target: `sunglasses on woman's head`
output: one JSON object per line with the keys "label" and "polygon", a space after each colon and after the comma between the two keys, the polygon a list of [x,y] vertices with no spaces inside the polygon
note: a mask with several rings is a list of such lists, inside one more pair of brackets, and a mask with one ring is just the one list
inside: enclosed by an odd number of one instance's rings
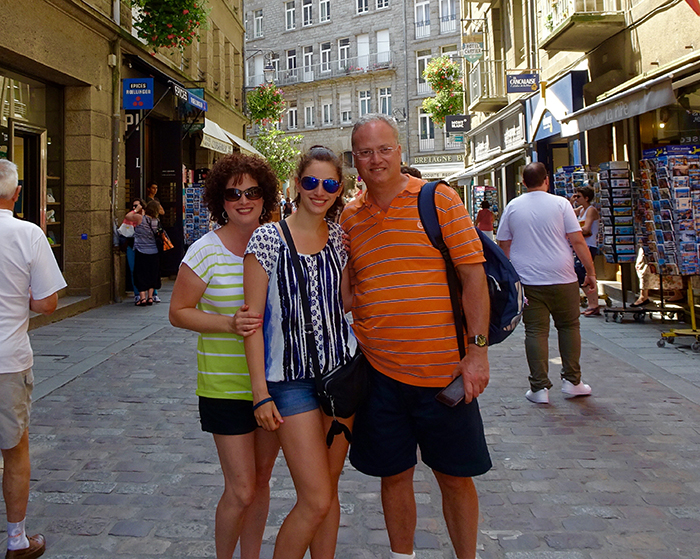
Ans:
{"label": "sunglasses on woman's head", "polygon": [[305,190],[310,191],[316,189],[321,182],[323,187],[328,193],[333,193],[337,192],[340,186],[340,182],[336,180],[332,179],[325,179],[322,181],[316,177],[310,176],[306,176],[301,178],[301,185]]}
{"label": "sunglasses on woman's head", "polygon": [[263,195],[263,189],[259,186],[255,186],[243,191],[237,188],[229,188],[225,189],[224,194],[224,199],[227,201],[235,202],[241,199],[244,194],[248,200],[256,200],[260,199]]}

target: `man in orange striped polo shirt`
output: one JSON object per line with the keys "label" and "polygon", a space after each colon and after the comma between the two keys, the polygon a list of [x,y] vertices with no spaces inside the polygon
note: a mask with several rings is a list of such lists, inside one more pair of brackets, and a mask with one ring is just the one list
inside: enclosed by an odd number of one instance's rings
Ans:
{"label": "man in orange striped polo shirt", "polygon": [[[463,285],[462,305],[467,321],[468,354],[460,360],[444,264],[440,252],[433,248],[421,226],[416,200],[424,181],[401,174],[401,150],[396,122],[386,115],[372,114],[363,116],[353,127],[352,146],[357,168],[368,190],[346,206],[340,221],[350,238],[350,272],[353,289],[353,329],[372,368],[372,387],[367,403],[357,412],[350,455],[351,463],[361,472],[382,478],[382,501],[393,559],[415,558],[412,548],[417,516],[412,478],[419,446],[422,460],[433,470],[442,492],[444,515],[457,559],[475,558],[478,521],[478,497],[471,477],[485,473],[491,466],[476,397],[482,393],[489,381],[488,349],[484,344],[489,322],[489,301],[481,243],[463,204],[453,189],[440,185],[436,192],[436,204],[444,238]],[[434,396],[459,374],[464,378],[465,401],[451,408],[437,401]]]}

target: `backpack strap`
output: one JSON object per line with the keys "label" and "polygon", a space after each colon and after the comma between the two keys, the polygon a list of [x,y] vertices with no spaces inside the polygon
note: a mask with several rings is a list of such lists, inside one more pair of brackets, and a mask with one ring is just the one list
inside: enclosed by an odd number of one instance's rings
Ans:
{"label": "backpack strap", "polygon": [[425,183],[422,187],[418,197],[418,209],[421,223],[425,232],[432,244],[441,254],[445,262],[447,279],[449,289],[460,359],[466,355],[463,322],[466,328],[466,323],[461,304],[461,284],[447,247],[444,241],[435,201],[435,194],[438,184],[450,185],[446,182],[441,180]]}

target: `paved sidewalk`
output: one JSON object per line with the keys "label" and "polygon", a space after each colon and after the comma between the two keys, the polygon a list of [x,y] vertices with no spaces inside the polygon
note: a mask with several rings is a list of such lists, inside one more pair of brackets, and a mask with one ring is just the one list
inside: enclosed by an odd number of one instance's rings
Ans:
{"label": "paved sidewalk", "polygon": [[[492,382],[480,400],[494,465],[493,470],[476,481],[481,498],[480,559],[697,559],[700,540],[700,356],[681,346],[656,347],[661,325],[606,322],[601,318],[581,318],[584,341],[584,379],[594,387],[594,397],[564,401],[559,392],[557,351],[552,351],[552,405],[536,406],[524,400],[527,378],[522,329],[491,351]],[[30,332],[36,355],[35,403],[30,438],[33,474],[28,530],[45,532],[48,542],[47,558],[103,559],[213,557],[213,516],[223,484],[212,438],[200,431],[195,394],[195,334],[170,327],[166,317],[170,283],[161,292],[164,303],[141,309],[127,303],[100,308]],[[340,483],[342,516],[337,558],[387,559],[390,551],[381,513],[378,482],[347,466]],[[431,473],[420,464],[415,473],[419,520],[416,543],[417,559],[453,559],[442,515],[439,492]],[[272,504],[261,558],[271,557],[275,534],[294,501],[294,488],[280,455],[272,480]]]}

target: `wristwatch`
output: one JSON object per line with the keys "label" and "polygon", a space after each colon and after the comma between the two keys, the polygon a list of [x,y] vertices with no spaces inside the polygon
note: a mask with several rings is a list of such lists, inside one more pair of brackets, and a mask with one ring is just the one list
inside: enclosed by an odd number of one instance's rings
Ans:
{"label": "wristwatch", "polygon": [[488,347],[488,340],[486,336],[482,334],[477,335],[472,337],[467,337],[467,343],[476,345],[478,347]]}

